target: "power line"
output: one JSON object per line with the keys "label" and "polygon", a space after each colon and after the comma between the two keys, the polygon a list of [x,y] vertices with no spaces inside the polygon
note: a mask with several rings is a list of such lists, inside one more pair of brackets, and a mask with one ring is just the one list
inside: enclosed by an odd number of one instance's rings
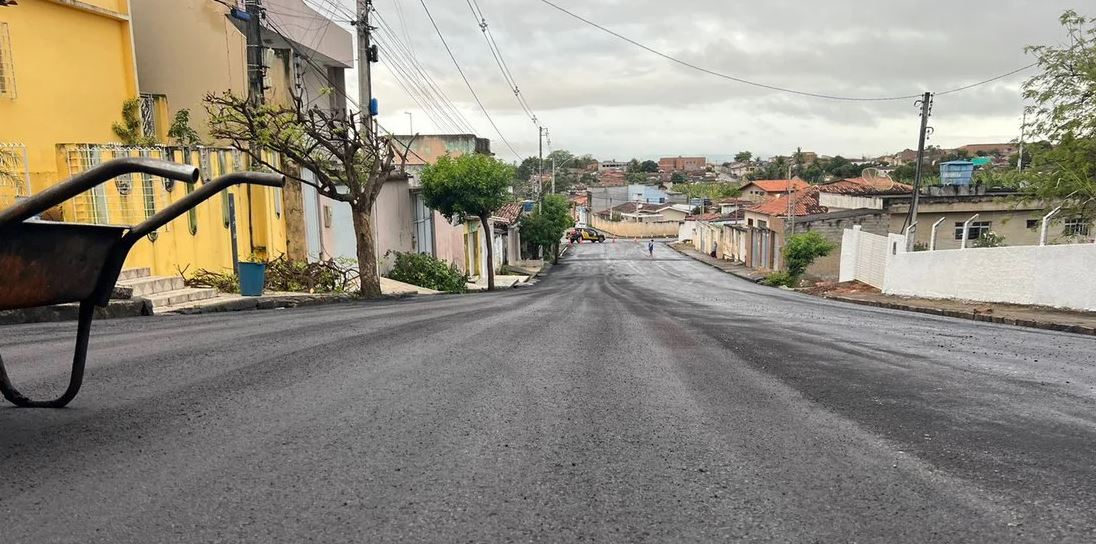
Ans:
{"label": "power line", "polygon": [[411,77],[418,77],[426,83],[427,91],[435,97],[439,107],[448,113],[454,120],[461,131],[475,132],[466,118],[459,111],[447,95],[415,58],[415,56],[410,50],[399,38],[391,27],[378,15],[378,20],[381,24],[380,29],[389,36],[394,47],[393,52],[395,57],[402,57],[403,63],[411,68]]}
{"label": "power line", "polygon": [[[688,68],[717,77],[747,85],[775,91],[816,98],[840,101],[855,101],[874,102],[907,100],[920,98],[922,94],[878,97],[860,97],[844,96],[805,91],[762,83],[715,71],[680,59],[636,41],[566,9],[549,0],[539,0],[543,3],[571,17],[642,49]],[[1028,69],[1036,65],[1032,64],[1004,74],[973,84],[947,90],[936,94],[946,94],[959,92],[1001,79]]]}
{"label": "power line", "polygon": [[424,0],[419,0],[424,9],[431,23],[467,87],[470,92],[483,113],[490,123],[499,137],[513,154],[520,161],[521,157],[509,142],[503,135],[478,96],[475,92],[468,79],[437,25]]}
{"label": "power line", "polygon": [[465,0],[483,34],[494,59],[499,69],[519,104],[530,119],[534,125],[539,125],[537,117],[531,110],[520,91],[515,79],[504,59],[502,53],[490,32],[486,19],[477,2],[470,0]]}

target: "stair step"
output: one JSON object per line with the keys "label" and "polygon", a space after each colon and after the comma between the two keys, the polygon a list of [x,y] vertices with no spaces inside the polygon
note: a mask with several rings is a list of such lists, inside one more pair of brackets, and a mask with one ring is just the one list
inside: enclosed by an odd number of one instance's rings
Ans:
{"label": "stair step", "polygon": [[151,276],[151,270],[147,267],[143,267],[141,268],[123,269],[120,274],[119,279],[122,280],[131,280]]}
{"label": "stair step", "polygon": [[149,276],[133,279],[121,280],[117,283],[121,286],[132,287],[134,296],[147,297],[156,294],[183,289],[185,285],[183,278],[179,276]]}
{"label": "stair step", "polygon": [[155,308],[171,306],[176,306],[192,302],[213,298],[218,295],[216,289],[210,288],[184,288],[151,295],[149,298]]}

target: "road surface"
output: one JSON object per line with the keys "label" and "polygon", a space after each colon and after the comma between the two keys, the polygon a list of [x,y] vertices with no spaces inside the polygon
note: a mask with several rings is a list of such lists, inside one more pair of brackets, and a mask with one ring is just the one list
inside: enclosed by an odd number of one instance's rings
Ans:
{"label": "road surface", "polygon": [[[68,410],[0,409],[0,542],[331,542],[584,541],[973,542],[1092,542],[1096,537],[1096,340],[1086,337],[841,304],[745,283],[659,246],[651,259],[641,243],[581,244],[537,286],[501,293],[231,314],[143,318],[95,323],[85,388]],[[38,395],[60,386],[73,324],[0,327],[0,347],[16,379]]]}

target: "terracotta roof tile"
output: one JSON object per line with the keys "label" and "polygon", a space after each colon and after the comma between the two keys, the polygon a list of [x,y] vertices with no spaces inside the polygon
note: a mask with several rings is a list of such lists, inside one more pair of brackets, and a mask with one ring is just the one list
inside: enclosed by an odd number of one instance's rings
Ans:
{"label": "terracotta roof tile", "polygon": [[757,180],[750,182],[766,192],[773,193],[782,193],[788,191],[789,185],[795,190],[803,189],[809,186],[808,182],[798,179],[788,180]]}
{"label": "terracotta roof tile", "polygon": [[829,210],[825,207],[818,204],[819,186],[809,186],[790,195],[784,195],[764,202],[748,210],[750,212],[779,217],[786,217],[788,213],[789,203],[788,199],[791,198],[794,206],[793,212],[795,216],[800,216],[824,213]]}
{"label": "terracotta roof tile", "polygon": [[522,211],[522,203],[518,202],[512,202],[506,204],[501,208],[492,214],[493,218],[500,219],[509,224],[514,224],[518,219]]}
{"label": "terracotta roof tile", "polygon": [[889,178],[865,178],[859,177],[832,182],[819,186],[820,190],[825,193],[851,195],[873,195],[906,194],[912,193],[913,186],[894,181]]}

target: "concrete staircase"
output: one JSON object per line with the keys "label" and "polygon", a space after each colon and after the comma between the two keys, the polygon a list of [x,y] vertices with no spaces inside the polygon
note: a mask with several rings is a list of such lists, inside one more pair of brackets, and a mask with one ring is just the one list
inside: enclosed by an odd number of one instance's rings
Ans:
{"label": "concrete staircase", "polygon": [[182,277],[176,276],[169,277],[157,276],[152,276],[149,268],[124,269],[120,275],[117,285],[132,288],[132,295],[149,299],[153,305],[154,309],[184,305],[189,303],[213,298],[217,296],[216,288],[190,288],[185,286]]}

